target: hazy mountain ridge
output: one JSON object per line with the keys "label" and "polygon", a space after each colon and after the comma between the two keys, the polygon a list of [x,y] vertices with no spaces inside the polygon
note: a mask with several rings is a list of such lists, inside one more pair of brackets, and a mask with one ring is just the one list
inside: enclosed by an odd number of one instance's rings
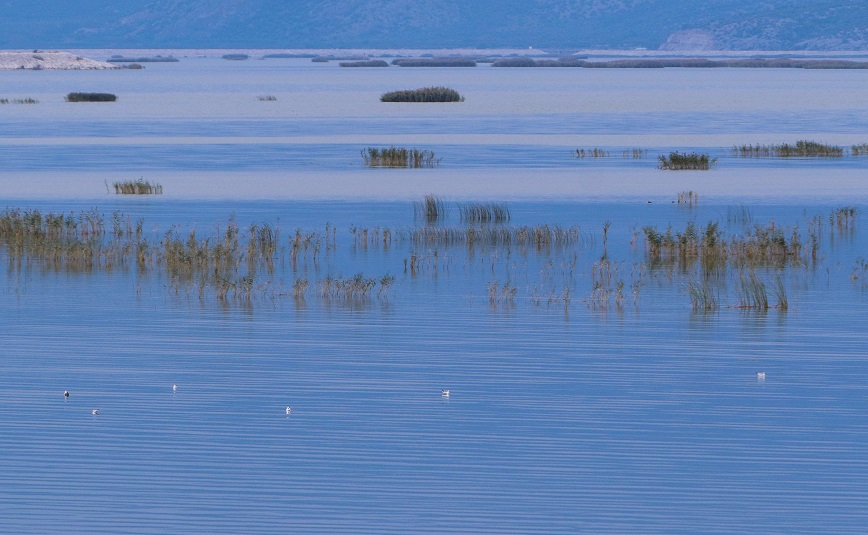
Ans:
{"label": "hazy mountain ridge", "polygon": [[108,7],[93,0],[81,0],[73,5],[50,0],[37,0],[26,7],[10,1],[0,2],[6,14],[0,24],[0,45],[4,48],[66,47],[219,48],[350,48],[533,47],[542,48],[664,48],[673,49],[708,48],[741,50],[760,49],[791,49],[868,50],[868,2],[820,0],[809,3],[799,0],[770,0],[756,4],[730,0],[479,0],[471,2],[456,0],[432,0],[422,3],[399,0],[297,0],[291,3],[282,0],[118,0]]}

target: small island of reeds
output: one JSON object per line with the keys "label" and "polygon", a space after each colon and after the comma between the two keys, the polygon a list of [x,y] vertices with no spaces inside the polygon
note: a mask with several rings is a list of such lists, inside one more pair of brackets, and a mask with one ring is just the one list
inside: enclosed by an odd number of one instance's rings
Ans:
{"label": "small island of reeds", "polygon": [[706,154],[691,153],[689,154],[683,154],[677,152],[671,152],[668,157],[663,155],[659,156],[660,165],[657,168],[667,170],[709,170],[714,163],[718,160],[715,158],[711,158]]}
{"label": "small island of reeds", "polygon": [[68,102],[113,102],[117,100],[117,96],[110,93],[95,93],[73,92],[66,95],[65,100]]}
{"label": "small island of reeds", "polygon": [[824,144],[813,141],[799,140],[793,145],[787,143],[776,145],[745,145],[733,147],[733,153],[742,157],[779,157],[783,158],[792,157],[843,157],[844,153],[844,149],[838,146]]}
{"label": "small island of reeds", "polygon": [[361,151],[361,154],[365,165],[369,167],[414,168],[429,168],[436,167],[440,162],[441,158],[437,158],[433,151],[421,149],[410,149],[402,147],[393,147],[383,148],[369,147]]}
{"label": "small island of reeds", "polygon": [[391,64],[402,67],[476,67],[477,63],[473,58],[457,57],[447,57],[445,58],[401,58],[393,60]]}
{"label": "small island of reeds", "polygon": [[35,104],[39,101],[29,97],[22,99],[12,99],[4,98],[0,99],[0,104],[10,104],[8,103],[17,104]]}
{"label": "small island of reeds", "polygon": [[359,61],[350,61],[340,62],[339,65],[341,67],[389,67],[389,63],[383,60],[363,60]]}
{"label": "small island of reeds", "polygon": [[464,97],[455,90],[447,87],[425,87],[416,89],[395,91],[384,93],[380,98],[381,102],[464,102]]}
{"label": "small island of reeds", "polygon": [[113,183],[113,187],[115,194],[136,195],[161,194],[163,193],[162,185],[145,180],[141,178],[136,180],[118,181]]}

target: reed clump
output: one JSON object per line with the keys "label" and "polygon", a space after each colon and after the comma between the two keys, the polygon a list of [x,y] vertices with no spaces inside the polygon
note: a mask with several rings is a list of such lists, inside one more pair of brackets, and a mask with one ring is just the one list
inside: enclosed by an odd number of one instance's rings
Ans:
{"label": "reed clump", "polygon": [[435,227],[429,226],[417,228],[407,231],[407,238],[419,247],[430,248],[453,246],[464,246],[470,249],[481,247],[517,247],[523,250],[531,248],[538,250],[547,250],[553,247],[563,247],[576,244],[580,239],[580,227],[576,226],[567,227],[546,225],[524,226],[488,226],[454,227]]}
{"label": "reed clump", "polygon": [[438,166],[442,158],[437,158],[433,151],[424,149],[410,149],[402,147],[392,147],[385,148],[369,147],[361,151],[361,155],[365,166],[372,167],[411,168],[432,168]]}
{"label": "reed clump", "polygon": [[113,102],[117,100],[117,96],[110,93],[95,93],[73,92],[66,95],[65,100],[68,102]]}
{"label": "reed clump", "polygon": [[868,143],[863,143],[861,144],[852,145],[851,152],[853,156],[861,156],[868,155]]}
{"label": "reed clump", "polygon": [[12,99],[4,98],[0,99],[0,104],[37,104],[39,101],[29,97],[22,99]]}
{"label": "reed clump", "polygon": [[791,145],[787,143],[775,145],[746,145],[736,146],[732,148],[733,154],[742,157],[779,157],[783,158],[794,157],[824,157],[835,158],[844,156],[844,149],[838,146],[824,144],[813,141],[800,140]]}
{"label": "reed clump", "polygon": [[509,222],[511,218],[510,212],[507,206],[501,203],[468,203],[459,206],[460,218],[462,222],[474,224],[487,223],[503,224]]}
{"label": "reed clump", "polygon": [[395,277],[387,274],[379,278],[365,276],[364,273],[357,273],[354,277],[346,278],[330,275],[319,281],[318,285],[320,296],[326,299],[336,299],[344,301],[356,301],[368,299],[374,295],[378,297],[386,297],[395,281]]}
{"label": "reed clump", "polygon": [[579,148],[581,149],[576,149],[575,153],[576,157],[580,159],[589,158],[607,158],[611,156],[611,153],[601,148],[597,148],[587,149]]}
{"label": "reed clump", "polygon": [[688,222],[684,230],[680,232],[673,232],[671,226],[664,232],[652,226],[643,227],[648,258],[652,266],[663,264],[677,265],[686,271],[698,262],[706,273],[723,271],[728,265],[760,267],[782,267],[801,264],[812,248],[802,239],[797,227],[786,228],[778,226],[771,222],[768,226],[755,225],[743,234],[727,237],[716,222],[709,222],[704,228],[698,228],[694,222]]}
{"label": "reed clump", "polygon": [[442,199],[435,195],[431,194],[426,194],[423,200],[413,202],[414,218],[417,220],[422,220],[429,224],[437,223],[445,219],[447,215],[447,208]]}
{"label": "reed clump", "polygon": [[676,201],[678,205],[683,205],[689,207],[693,207],[699,203],[699,193],[692,191],[683,191],[678,193]]}
{"label": "reed clump", "polygon": [[447,57],[445,58],[401,58],[393,60],[391,64],[402,67],[476,67],[477,63],[473,58],[457,57]]}
{"label": "reed clump", "polygon": [[272,95],[262,95],[258,97],[259,102],[260,101],[277,101],[277,97],[276,97]]}
{"label": "reed clump", "polygon": [[361,61],[340,62],[338,66],[342,67],[352,68],[357,67],[389,67],[389,63],[383,60],[363,60]]}
{"label": "reed clump", "polygon": [[451,88],[439,86],[435,87],[431,86],[417,89],[393,91],[382,94],[380,98],[381,102],[432,103],[463,102],[464,98],[459,92]]}
{"label": "reed clump", "polygon": [[146,195],[153,194],[163,194],[163,187],[158,183],[153,183],[147,180],[141,178],[136,180],[118,181],[113,183],[113,188],[116,194]]}
{"label": "reed clump", "polygon": [[717,158],[710,158],[708,154],[697,154],[699,153],[682,154],[676,151],[670,153],[668,157],[663,155],[659,156],[659,169],[670,170],[709,170],[714,163],[715,165]]}
{"label": "reed clump", "polygon": [[692,276],[688,282],[688,290],[690,297],[691,305],[694,310],[699,310],[708,311],[718,309],[720,306],[719,292],[712,285],[708,277],[697,278]]}

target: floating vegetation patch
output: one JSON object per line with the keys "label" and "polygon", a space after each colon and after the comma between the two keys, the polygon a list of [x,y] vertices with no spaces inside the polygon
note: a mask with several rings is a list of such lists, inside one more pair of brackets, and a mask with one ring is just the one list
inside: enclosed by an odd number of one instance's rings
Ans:
{"label": "floating vegetation patch", "polygon": [[511,217],[509,209],[505,204],[499,203],[470,203],[459,205],[460,217],[462,222],[474,224],[481,223],[490,223],[501,224],[509,222]]}
{"label": "floating vegetation patch", "polygon": [[39,101],[28,97],[23,99],[12,99],[4,98],[0,99],[0,104],[37,104]]}
{"label": "floating vegetation patch", "polygon": [[141,178],[136,180],[120,181],[114,182],[112,185],[116,194],[146,195],[149,194],[162,194],[163,190],[162,185],[145,180]]}
{"label": "floating vegetation patch", "polygon": [[221,59],[237,61],[249,59],[249,55],[241,53],[234,53],[230,54],[224,54]]}
{"label": "floating vegetation patch", "polygon": [[421,149],[410,149],[402,147],[393,147],[383,148],[369,147],[361,151],[361,155],[365,166],[372,167],[407,168],[430,168],[435,167],[440,164],[441,158],[436,157],[433,151]]}
{"label": "floating vegetation patch", "polygon": [[411,102],[418,103],[449,102],[463,102],[464,98],[456,90],[446,87],[426,87],[417,89],[395,91],[384,93],[380,98],[381,102]]}
{"label": "floating vegetation patch", "polygon": [[697,154],[699,153],[682,154],[678,152],[671,152],[668,157],[663,155],[659,156],[659,163],[658,168],[665,170],[709,170],[712,164],[717,162],[716,158],[710,158],[708,154]]}
{"label": "floating vegetation patch", "polygon": [[277,97],[276,97],[272,95],[262,95],[258,97],[259,102],[260,101],[264,101],[268,102],[273,101],[277,101]]}
{"label": "floating vegetation patch", "polygon": [[117,96],[110,93],[95,93],[73,92],[66,95],[65,100],[68,102],[113,102],[117,100]]}
{"label": "floating vegetation patch", "polygon": [[842,157],[844,154],[844,149],[837,146],[824,144],[812,141],[800,140],[794,144],[766,145],[745,145],[733,147],[732,152],[736,155],[743,157],[779,157],[783,158],[792,157]]}

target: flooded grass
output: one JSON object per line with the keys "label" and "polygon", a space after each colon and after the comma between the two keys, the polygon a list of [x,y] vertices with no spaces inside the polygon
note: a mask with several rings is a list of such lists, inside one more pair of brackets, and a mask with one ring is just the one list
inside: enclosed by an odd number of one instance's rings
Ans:
{"label": "flooded grass", "polygon": [[161,194],[163,193],[163,189],[162,185],[145,180],[141,178],[136,180],[121,181],[113,182],[112,186],[114,190],[115,194],[134,195],[142,195]]}
{"label": "flooded grass", "polygon": [[[577,299],[593,310],[622,310],[630,295],[637,306],[641,288],[651,279],[686,291],[692,310],[710,311],[722,308],[787,311],[790,305],[784,281],[803,270],[816,270],[823,260],[822,240],[838,240],[855,232],[858,209],[844,206],[809,219],[804,237],[798,225],[754,224],[743,210],[731,209],[733,221],[742,229],[728,233],[715,220],[700,226],[690,220],[680,229],[643,226],[645,246],[641,261],[632,265],[611,254],[610,221],[604,224],[601,232],[583,234],[580,227],[545,224],[510,226],[507,206],[494,203],[459,204],[462,226],[448,225],[447,203],[433,194],[413,203],[417,227],[350,227],[353,256],[383,253],[401,262],[391,266],[409,277],[439,277],[457,270],[473,278],[486,277],[490,304],[511,305],[521,302],[569,307]],[[303,300],[311,298],[345,302],[388,298],[396,282],[394,274],[338,276],[331,260],[338,247],[338,229],[328,224],[323,231],[296,229],[287,237],[276,223],[258,222],[240,228],[233,217],[208,232],[173,225],[160,234],[145,235],[143,220],[134,220],[117,211],[106,217],[95,208],[75,214],[15,209],[0,213],[0,249],[12,270],[37,269],[50,272],[87,273],[122,271],[163,274],[170,292],[206,299],[209,295],[222,302],[288,297]],[[864,282],[867,262],[855,263],[849,280]],[[583,251],[597,251],[590,261]],[[281,278],[291,274],[286,288]],[[686,191],[684,198],[699,198]]]}
{"label": "flooded grass", "polygon": [[[592,158],[607,158],[612,157],[613,153],[611,151],[597,147],[592,148],[577,148],[574,153],[575,157],[579,159]],[[622,150],[619,154],[617,151],[614,155],[619,156],[623,159],[631,158],[634,159],[640,159],[646,157],[648,152],[647,149],[632,148]]]}
{"label": "flooded grass", "polygon": [[676,204],[683,206],[692,207],[696,206],[699,202],[699,193],[692,191],[682,191],[677,194]]}
{"label": "flooded grass", "polygon": [[423,221],[429,224],[437,223],[445,219],[447,215],[447,209],[445,204],[442,199],[435,195],[431,194],[427,194],[421,201],[413,201],[414,218],[418,221]]}
{"label": "flooded grass", "polygon": [[361,155],[365,166],[372,167],[407,168],[429,168],[436,167],[440,162],[442,158],[437,158],[434,152],[429,150],[421,149],[398,147],[393,146],[386,148],[369,147],[361,151]]}
{"label": "flooded grass", "polygon": [[117,100],[117,96],[110,93],[97,93],[73,92],[66,95],[65,100],[68,102],[113,102]]}
{"label": "flooded grass", "polygon": [[700,154],[696,153],[684,154],[677,152],[670,152],[669,157],[662,155],[658,157],[659,163],[658,168],[665,170],[709,170],[712,165],[716,163],[717,158],[710,158],[708,154]]}
{"label": "flooded grass", "polygon": [[474,224],[477,223],[492,223],[499,224],[508,223],[511,217],[509,209],[505,204],[499,203],[469,203],[460,205],[459,204],[460,218],[462,222]]}
{"label": "flooded grass", "polygon": [[[824,144],[813,141],[800,140],[791,145],[787,143],[776,145],[744,145],[733,147],[732,150],[733,154],[742,157],[777,157],[781,158],[800,157],[817,157],[836,158],[844,156],[844,149],[838,146]],[[858,154],[857,146],[854,146],[854,155]]]}
{"label": "flooded grass", "polygon": [[23,99],[12,99],[4,98],[0,99],[0,104],[36,104],[40,101],[28,97]]}

